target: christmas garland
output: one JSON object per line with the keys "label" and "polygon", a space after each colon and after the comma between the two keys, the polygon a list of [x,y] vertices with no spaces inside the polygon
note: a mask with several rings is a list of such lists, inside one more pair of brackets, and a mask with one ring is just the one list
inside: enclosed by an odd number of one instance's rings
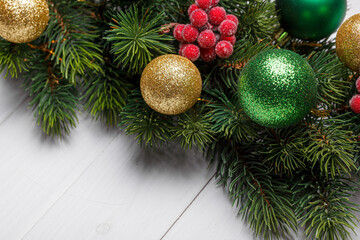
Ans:
{"label": "christmas garland", "polygon": [[141,145],[153,148],[172,142],[179,142],[183,148],[197,148],[204,151],[211,164],[217,167],[216,176],[220,184],[227,188],[239,212],[257,236],[267,239],[288,236],[302,226],[308,239],[348,239],[356,226],[354,212],[360,209],[349,199],[358,191],[359,183],[353,179],[358,176],[360,143],[360,79],[354,84],[360,70],[360,14],[355,15],[343,23],[338,31],[336,43],[328,38],[342,23],[346,10],[346,0],[278,0],[274,3],[268,0],[181,0],[139,0],[135,1],[113,0],[88,1],[84,0],[0,0],[0,68],[7,76],[23,78],[37,122],[48,135],[63,137],[77,125],[77,111],[83,109],[110,126],[120,126],[127,134],[135,136]]}

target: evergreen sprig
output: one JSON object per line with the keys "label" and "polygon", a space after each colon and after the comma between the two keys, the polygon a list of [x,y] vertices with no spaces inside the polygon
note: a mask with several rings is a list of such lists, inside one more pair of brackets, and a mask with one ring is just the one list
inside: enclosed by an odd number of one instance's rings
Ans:
{"label": "evergreen sprig", "polygon": [[313,68],[317,78],[319,86],[318,89],[318,100],[327,104],[343,104],[347,97],[353,85],[352,81],[349,80],[350,72],[338,58],[333,51],[327,51],[323,50],[316,53],[311,53],[308,58],[309,59],[309,63]]}
{"label": "evergreen sprig", "polygon": [[315,169],[309,172],[300,171],[292,180],[293,184],[293,196],[296,208],[296,215],[305,231],[308,239],[314,239],[325,240],[332,239],[341,240],[350,238],[350,232],[355,230],[357,219],[353,212],[359,211],[358,206],[350,201],[350,198],[353,197],[358,188],[357,184],[353,180],[344,177],[340,174],[335,176],[327,176],[320,172],[319,169]]}
{"label": "evergreen sprig", "polygon": [[245,65],[252,57],[259,53],[268,49],[273,49],[275,46],[271,44],[271,43],[268,39],[268,41],[264,40],[258,41],[249,41],[249,39],[243,38],[237,41],[234,47],[234,54],[227,59],[222,60],[221,62],[225,64],[232,63],[241,63]]}
{"label": "evergreen sprig", "polygon": [[356,141],[354,137],[352,137],[353,132],[342,129],[347,126],[342,125],[338,125],[330,119],[326,121],[322,121],[315,125],[310,124],[307,132],[309,136],[309,145],[306,146],[305,151],[311,164],[314,166],[318,165],[324,174],[334,177],[342,172],[349,174],[356,168],[354,157]]}
{"label": "evergreen sprig", "polygon": [[49,5],[51,10],[49,24],[45,32],[43,33],[47,47],[51,52],[50,59],[60,67],[60,71],[65,79],[68,79],[73,85],[78,78],[83,78],[88,71],[102,73],[103,60],[101,47],[98,41],[100,34],[96,28],[97,21],[92,15],[93,8],[85,2],[74,0],[56,0]]}
{"label": "evergreen sprig", "polygon": [[275,3],[269,0],[251,0],[250,2],[242,0],[220,0],[220,5],[226,9],[228,13],[233,14],[238,17],[240,30],[238,34],[248,33],[246,39],[258,40],[266,38],[272,38],[273,34],[279,27],[279,22],[276,16],[276,12]]}
{"label": "evergreen sprig", "polygon": [[105,38],[111,45],[111,53],[115,55],[115,62],[118,62],[122,69],[125,69],[134,74],[140,73],[145,66],[156,56],[173,52],[173,47],[167,42],[173,40],[172,36],[160,34],[161,28],[161,23],[164,16],[164,12],[157,13],[155,16],[151,10],[142,8],[140,12],[137,6],[133,4],[125,10],[111,13],[113,21],[110,25],[112,29],[106,32],[106,36]]}
{"label": "evergreen sprig", "polygon": [[173,120],[168,116],[160,114],[152,110],[144,101],[139,90],[133,90],[128,97],[128,101],[120,115],[121,119],[120,126],[124,129],[126,134],[131,135],[135,135],[140,145],[147,146],[154,148],[159,147],[163,144],[168,142],[172,138],[172,134],[171,130],[173,126]]}
{"label": "evergreen sprig", "polygon": [[203,83],[205,89],[217,89],[222,92],[226,93],[230,92],[231,93],[237,92],[238,87],[237,84],[238,79],[240,75],[240,70],[235,67],[232,66],[234,65],[227,65],[223,65],[217,66],[212,69],[209,74],[205,77],[204,81],[204,85]]}
{"label": "evergreen sprig", "polygon": [[100,119],[101,121],[106,123],[109,126],[115,126],[120,122],[119,116],[125,105],[128,93],[132,87],[129,78],[125,72],[120,71],[116,68],[110,64],[108,65],[104,65],[103,68],[105,75],[97,75],[93,76],[91,75],[87,77],[88,80],[83,84],[84,91],[81,99],[84,103],[84,109],[88,111],[96,120]]}
{"label": "evergreen sprig", "polygon": [[239,99],[237,93],[232,96],[226,96],[225,92],[221,92],[216,89],[208,93],[212,97],[209,104],[207,105],[211,110],[209,113],[212,125],[212,129],[218,136],[223,138],[230,139],[237,142],[244,142],[251,141],[257,137],[258,138],[259,126],[250,119],[243,111],[240,107]]}
{"label": "evergreen sprig", "polygon": [[274,169],[275,173],[281,175],[284,173],[288,175],[291,175],[299,169],[303,169],[306,167],[307,157],[307,153],[304,149],[308,140],[308,136],[305,135],[304,127],[300,126],[298,127],[293,127],[282,129],[266,129],[266,133],[263,139],[264,145],[264,150],[261,151],[265,158],[264,162]]}
{"label": "evergreen sprig", "polygon": [[183,23],[188,22],[189,17],[187,13],[187,10],[190,5],[193,4],[193,0],[185,0],[181,1],[175,0],[140,0],[140,4],[145,4],[143,5],[151,7],[158,12],[164,12],[165,14],[165,20],[168,22]]}
{"label": "evergreen sprig", "polygon": [[11,43],[1,38],[0,39],[0,73],[6,70],[5,78],[7,78],[10,74],[12,78],[17,77],[21,74],[21,73],[28,70],[28,58],[29,58],[31,54],[27,45],[25,44],[17,44]]}
{"label": "evergreen sprig", "polygon": [[212,126],[209,114],[204,111],[204,107],[198,107],[197,109],[193,109],[186,113],[179,115],[175,126],[172,128],[173,136],[172,138],[180,141],[182,148],[186,149],[187,148],[191,148],[197,145],[198,149],[205,150],[210,143],[214,141],[215,137],[215,133],[212,129]]}
{"label": "evergreen sprig", "polygon": [[24,84],[25,90],[28,91],[31,98],[30,105],[33,109],[37,122],[41,127],[44,133],[53,136],[58,136],[62,137],[65,134],[69,134],[70,130],[75,127],[78,121],[77,115],[78,105],[78,97],[79,95],[77,89],[65,79],[61,77],[59,66],[53,66],[52,63],[44,58],[43,53],[35,59],[31,59],[31,66],[29,66],[29,71],[23,76],[25,77]]}
{"label": "evergreen sprig", "polygon": [[228,186],[229,192],[235,204],[239,209],[239,213],[249,224],[256,235],[268,239],[275,237],[289,236],[292,231],[297,231],[297,222],[291,200],[292,195],[288,183],[277,176],[273,174],[272,170],[263,165],[261,159],[264,157],[256,153],[256,142],[242,145],[235,144],[229,140],[223,139],[210,145],[207,153],[212,163],[217,162],[217,176],[221,184]]}

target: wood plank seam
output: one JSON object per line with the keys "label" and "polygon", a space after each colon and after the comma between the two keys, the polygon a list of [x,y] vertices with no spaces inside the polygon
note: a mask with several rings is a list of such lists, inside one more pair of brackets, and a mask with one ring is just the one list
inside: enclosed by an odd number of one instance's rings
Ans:
{"label": "wood plank seam", "polygon": [[25,105],[25,102],[29,99],[25,98],[21,101],[22,102],[18,104],[13,111],[8,114],[3,120],[3,121],[0,122],[0,126],[8,120],[24,103]]}
{"label": "wood plank seam", "polygon": [[117,133],[106,147],[101,151],[97,155],[94,159],[94,160],[90,162],[78,176],[61,194],[49,207],[35,222],[25,234],[21,238],[21,240],[24,240],[26,237],[37,225],[50,211],[59,201],[63,196],[65,196],[68,191],[73,185],[77,183],[77,182],[86,172],[96,161],[99,157],[100,155],[104,153],[108,147],[112,145],[111,144],[115,139],[121,135],[120,133]]}
{"label": "wood plank seam", "polygon": [[197,199],[200,195],[210,183],[215,176],[216,174],[215,172],[202,188],[192,200],[186,207],[179,216],[172,224],[165,233],[160,239],[161,240],[163,240],[170,231],[176,224],[185,213],[192,205]]}

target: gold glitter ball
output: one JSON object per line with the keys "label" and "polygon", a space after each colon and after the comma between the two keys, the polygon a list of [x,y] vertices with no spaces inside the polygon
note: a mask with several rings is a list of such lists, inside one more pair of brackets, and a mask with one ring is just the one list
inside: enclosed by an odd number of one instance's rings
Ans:
{"label": "gold glitter ball", "polygon": [[49,18],[49,8],[46,0],[0,0],[0,36],[6,40],[15,43],[24,43],[32,41],[39,37],[43,32],[48,24]]}
{"label": "gold glitter ball", "polygon": [[344,22],[339,29],[337,34],[336,41],[336,51],[339,58],[347,67],[356,72],[360,72],[360,14],[356,14],[351,17]]}
{"label": "gold glitter ball", "polygon": [[196,66],[191,61],[184,57],[177,55],[163,55],[152,60],[146,67],[142,75],[140,85],[142,95],[145,101],[151,108],[160,113],[168,115],[174,115],[182,113],[191,108],[197,101],[200,96],[202,89],[202,81],[200,73]]}

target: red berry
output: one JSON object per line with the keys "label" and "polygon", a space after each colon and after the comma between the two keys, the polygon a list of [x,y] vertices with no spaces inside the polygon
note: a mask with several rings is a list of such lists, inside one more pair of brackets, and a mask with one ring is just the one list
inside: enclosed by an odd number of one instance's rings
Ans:
{"label": "red berry", "polygon": [[197,38],[199,33],[197,29],[193,26],[189,24],[188,24],[184,26],[182,33],[183,40],[190,43],[196,41]]}
{"label": "red berry", "polygon": [[351,108],[354,113],[359,114],[360,114],[360,94],[356,94],[358,95],[353,96],[349,103]]}
{"label": "red berry", "polygon": [[195,0],[196,5],[200,8],[204,9],[205,10],[209,9],[211,6],[212,0]]}
{"label": "red berry", "polygon": [[178,24],[174,29],[173,34],[174,38],[179,41],[182,42],[184,41],[182,34],[182,32],[185,26],[184,24]]}
{"label": "red berry", "polygon": [[193,62],[197,60],[200,56],[200,51],[199,47],[193,44],[188,44],[188,45],[184,47],[183,52],[183,56],[187,58],[191,61]]}
{"label": "red berry", "polygon": [[222,7],[213,7],[209,12],[209,20],[211,24],[216,25],[220,25],[226,18],[226,12],[224,8]]}
{"label": "red berry", "polygon": [[356,82],[356,87],[358,92],[360,93],[360,76]]}
{"label": "red berry", "polygon": [[197,5],[196,4],[192,4],[188,9],[188,16],[190,16],[192,12],[198,9],[199,9]]}
{"label": "red berry", "polygon": [[221,0],[211,0],[211,5],[212,7],[216,6],[219,2]]}
{"label": "red berry", "polygon": [[216,59],[216,54],[214,46],[213,48],[209,48],[207,49],[201,48],[200,51],[200,55],[203,61],[204,60],[206,62],[210,62]]}
{"label": "red berry", "polygon": [[211,48],[215,46],[216,42],[216,37],[214,33],[210,30],[203,30],[199,35],[197,40],[200,47],[201,48]]}
{"label": "red berry", "polygon": [[223,36],[222,35],[221,40],[225,40],[228,41],[234,46],[236,42],[236,37],[234,36],[227,37]]}
{"label": "red berry", "polygon": [[237,30],[237,26],[233,21],[229,20],[225,20],[220,24],[219,29],[220,34],[226,37],[234,36]]}
{"label": "red berry", "polygon": [[208,21],[208,16],[204,10],[200,9],[195,9],[190,16],[190,20],[193,26],[197,27],[201,27],[205,25]]}
{"label": "red berry", "polygon": [[231,56],[233,52],[233,48],[232,44],[228,41],[227,41],[224,40],[217,43],[215,49],[217,56],[219,56],[221,58],[227,58]]}
{"label": "red berry", "polygon": [[179,54],[180,56],[184,56],[183,53],[183,49],[189,44],[187,43],[181,43],[179,47]]}
{"label": "red berry", "polygon": [[226,20],[230,20],[234,22],[236,22],[234,23],[238,26],[239,25],[239,21],[237,17],[236,16],[232,14],[228,14],[226,17]]}

